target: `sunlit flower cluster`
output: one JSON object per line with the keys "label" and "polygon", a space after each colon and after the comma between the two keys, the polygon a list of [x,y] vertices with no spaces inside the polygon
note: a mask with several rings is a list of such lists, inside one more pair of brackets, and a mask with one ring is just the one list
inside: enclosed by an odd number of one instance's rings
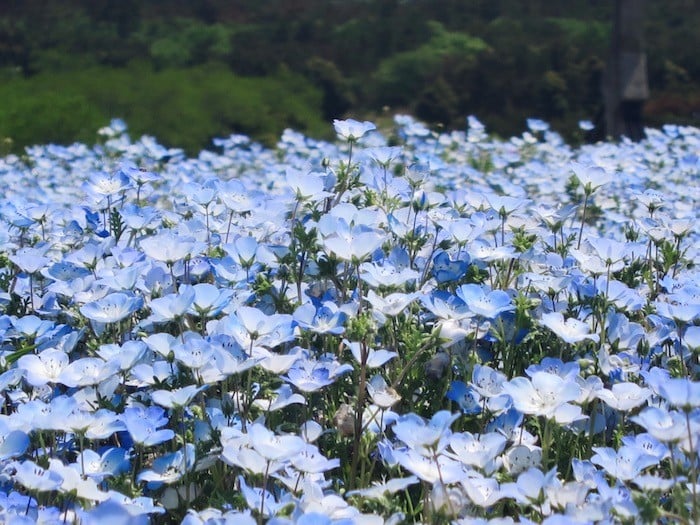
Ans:
{"label": "sunlit flower cluster", "polygon": [[288,129],[273,150],[238,135],[213,141],[216,148],[192,159],[147,137],[132,141],[122,121],[111,122],[98,145],[36,146],[0,159],[0,180],[5,189],[0,214],[0,523],[72,523],[299,524],[700,522],[700,234],[699,230],[700,130],[675,125],[647,131],[647,140],[570,147],[542,121],[531,119],[523,136],[494,141],[473,116],[464,130],[439,134],[407,116],[396,116],[391,130],[352,120],[334,121],[337,142],[316,141]]}

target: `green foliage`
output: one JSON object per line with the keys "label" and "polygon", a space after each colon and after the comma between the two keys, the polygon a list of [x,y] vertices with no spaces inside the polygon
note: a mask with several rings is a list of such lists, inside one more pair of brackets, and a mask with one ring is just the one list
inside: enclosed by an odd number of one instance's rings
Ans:
{"label": "green foliage", "polygon": [[269,144],[274,143],[284,127],[292,127],[317,136],[327,132],[328,127],[320,118],[321,94],[303,77],[282,69],[273,76],[262,78],[243,78],[232,74],[223,66],[210,65],[193,68],[155,71],[143,64],[133,64],[123,69],[112,69],[97,66],[74,72],[40,74],[26,79],[17,78],[0,85],[0,96],[4,102],[0,107],[0,136],[11,138],[16,150],[30,144],[45,142],[68,143],[76,140],[94,143],[96,130],[114,117],[126,119],[132,135],[153,134],[167,145],[186,148],[190,153],[209,146],[212,138],[236,132],[249,134]]}
{"label": "green foliage", "polygon": [[[170,3],[153,0],[72,0],[68,2],[12,2],[0,16],[0,78],[10,80],[38,75],[51,85],[71,70],[79,77],[99,66],[119,67],[134,73],[133,62],[144,61],[148,69],[197,68],[216,63],[238,75],[278,78],[281,67],[305,77],[319,91],[320,106],[304,107],[305,120],[353,117],[377,119],[383,106],[400,111],[409,111],[430,123],[463,128],[465,115],[474,114],[492,131],[502,136],[521,134],[527,116],[545,119],[570,142],[583,139],[576,122],[582,119],[594,120],[602,109],[601,82],[609,50],[613,3],[572,0],[565,3],[504,0],[498,2],[443,0],[437,10],[432,2],[403,2],[396,0],[345,2],[267,0],[263,2],[212,0]],[[694,51],[698,46],[700,10],[690,9],[688,0],[647,3],[645,21],[651,99],[645,104],[645,121],[654,126],[672,122],[697,126],[700,103],[700,55]],[[121,91],[129,83],[121,79],[110,96],[120,100],[85,111],[80,124],[60,118],[59,129],[66,129],[65,141],[81,136],[81,129],[90,130],[98,112],[112,118],[114,109],[125,105]],[[71,103],[52,90],[58,113],[69,116],[73,113],[67,106],[83,105],[84,88],[77,82],[71,85]],[[260,130],[265,141],[276,134],[268,130],[281,111],[277,108],[255,125],[247,115],[240,129]],[[299,119],[298,97],[282,88],[273,101],[294,106],[289,124]],[[245,87],[236,90],[244,104],[270,95]],[[180,111],[189,119],[199,107],[189,89],[187,95],[173,94],[194,105]],[[159,137],[163,126],[141,129]],[[162,113],[142,120],[159,123]],[[151,112],[149,104],[138,104],[140,112]],[[195,123],[195,127],[211,129],[217,126]],[[40,141],[49,135],[38,135],[26,140]],[[205,147],[206,137],[191,141]],[[0,127],[0,140],[9,135]],[[146,87],[162,94],[156,85]]]}
{"label": "green foliage", "polygon": [[221,24],[204,24],[195,20],[180,18],[170,23],[166,24],[162,22],[152,24],[139,36],[148,47],[150,57],[155,67],[159,69],[169,67],[186,67],[214,61],[224,61],[231,54],[233,49],[231,41],[235,28]]}
{"label": "green foliage", "polygon": [[[481,39],[462,33],[446,31],[441,24],[435,22],[430,24],[433,34],[427,42],[415,49],[399,53],[381,62],[375,74],[378,103],[398,106],[419,107],[424,115],[450,120],[459,112],[460,100],[447,79],[454,78],[456,73],[464,75],[474,70],[481,54],[489,50],[489,46]],[[462,100],[469,96],[468,86],[462,86],[460,93]]]}

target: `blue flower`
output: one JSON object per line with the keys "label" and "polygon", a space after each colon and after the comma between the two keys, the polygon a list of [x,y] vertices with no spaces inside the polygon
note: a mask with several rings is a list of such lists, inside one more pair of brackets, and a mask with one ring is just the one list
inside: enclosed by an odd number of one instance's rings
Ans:
{"label": "blue flower", "polygon": [[479,414],[482,410],[480,405],[481,397],[477,391],[472,387],[460,381],[453,381],[446,395],[447,398],[457,403],[465,415],[472,415]]}
{"label": "blue flower", "polygon": [[115,292],[95,301],[85,304],[80,308],[80,312],[86,317],[92,321],[104,324],[116,323],[126,318],[140,309],[143,305],[143,298],[132,294],[121,292]]}
{"label": "blue flower", "polygon": [[467,263],[461,260],[451,260],[449,254],[443,251],[438,253],[433,259],[432,275],[438,283],[444,283],[454,281],[459,279],[467,272]]}

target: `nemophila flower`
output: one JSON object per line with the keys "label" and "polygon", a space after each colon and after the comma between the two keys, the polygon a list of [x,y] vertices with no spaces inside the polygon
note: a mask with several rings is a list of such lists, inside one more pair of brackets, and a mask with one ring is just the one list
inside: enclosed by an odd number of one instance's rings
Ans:
{"label": "nemophila flower", "polygon": [[305,398],[301,395],[297,393],[293,393],[292,389],[288,384],[284,384],[275,391],[275,396],[271,399],[255,399],[252,404],[266,412],[272,412],[283,408],[292,404],[305,404],[306,402]]}
{"label": "nemophila flower", "polygon": [[645,305],[645,300],[639,293],[629,288],[623,283],[619,281],[613,280],[608,281],[605,276],[595,281],[595,287],[597,292],[605,297],[618,308],[623,311],[632,312],[641,310]]}
{"label": "nemophila flower", "polygon": [[91,272],[85,268],[76,265],[66,261],[59,261],[52,264],[41,271],[41,274],[54,281],[68,282],[78,278],[89,276]]}
{"label": "nemophila flower", "polygon": [[612,176],[607,173],[602,167],[594,165],[585,165],[578,163],[572,163],[570,167],[583,188],[585,193],[590,195],[592,193],[598,188],[608,183],[612,180]]}
{"label": "nemophila flower", "polygon": [[569,318],[565,320],[562,314],[558,312],[544,313],[539,322],[551,330],[561,339],[565,342],[571,344],[575,344],[585,340],[590,340],[595,342],[599,342],[599,335],[591,333],[589,325],[574,318]]}
{"label": "nemophila flower", "polygon": [[464,414],[468,415],[472,415],[481,413],[481,395],[473,388],[460,381],[452,381],[448,390],[445,396],[448,399],[457,403]]}
{"label": "nemophila flower", "polygon": [[[588,236],[585,241],[585,245],[591,248],[593,253],[598,256],[609,269],[612,273],[618,271],[624,267],[624,259],[633,251],[636,246],[632,244],[624,242],[619,242],[613,239],[606,237],[598,237]],[[643,250],[640,254],[643,255]]]}
{"label": "nemophila flower", "polygon": [[189,308],[189,312],[203,317],[213,317],[219,314],[230,302],[233,295],[232,290],[223,289],[209,283],[198,283],[192,287],[194,291],[195,296],[193,301]]}
{"label": "nemophila flower", "polygon": [[624,445],[617,452],[614,449],[605,447],[592,447],[596,454],[590,459],[593,463],[600,466],[612,477],[623,481],[628,481],[635,478],[645,469],[651,466],[658,464],[659,460],[655,457],[643,453],[638,449]]}
{"label": "nemophila flower", "polygon": [[99,196],[113,196],[131,187],[131,182],[128,176],[122,170],[118,170],[111,173],[99,172],[93,172],[87,181],[83,184],[83,188],[87,193]]}
{"label": "nemophila flower", "polygon": [[115,292],[95,301],[86,304],[80,307],[80,313],[93,322],[104,324],[116,323],[128,317],[140,309],[143,305],[143,298],[132,294],[121,292]]}
{"label": "nemophila flower", "polygon": [[442,454],[438,455],[431,454],[427,455],[421,453],[413,448],[405,449],[395,449],[392,453],[395,461],[406,470],[420,479],[429,483],[454,483],[460,481],[464,476],[464,471],[461,463]]}
{"label": "nemophila flower", "polygon": [[382,482],[377,481],[373,481],[371,487],[349,491],[345,494],[349,497],[352,496],[358,496],[369,499],[381,499],[387,495],[391,495],[405,490],[410,486],[419,482],[418,476],[409,476],[402,478],[392,478]]}
{"label": "nemophila flower", "polygon": [[83,357],[72,362],[63,369],[59,375],[58,382],[70,387],[81,387],[85,386],[96,385],[112,377],[119,372],[119,364],[116,362],[106,362],[100,358]]}
{"label": "nemophila flower", "polygon": [[517,475],[531,468],[539,468],[542,460],[542,451],[540,447],[528,444],[515,444],[506,450],[503,456],[503,465],[506,471],[512,475]]}
{"label": "nemophila flower", "polygon": [[152,351],[161,356],[166,358],[171,357],[172,350],[177,341],[173,335],[162,332],[161,332],[147,336],[142,340],[148,347]]}
{"label": "nemophila flower", "polygon": [[244,268],[251,268],[256,259],[256,255],[258,248],[258,242],[254,237],[247,235],[243,236],[238,236],[232,243],[223,245],[224,250],[237,262]]}
{"label": "nemophila flower", "polygon": [[675,485],[685,480],[685,478],[678,477],[669,479],[650,474],[640,475],[630,481],[633,483],[641,490],[646,493],[657,492],[667,493]]}
{"label": "nemophila flower", "polygon": [[662,316],[680,323],[690,323],[700,315],[700,303],[688,304],[676,303],[672,303],[661,301],[655,301],[653,304],[656,308],[657,313]]}
{"label": "nemophila flower", "polygon": [[536,363],[529,365],[525,371],[526,375],[531,377],[537,372],[546,372],[552,374],[554,374],[566,379],[574,379],[580,374],[580,367],[579,362],[573,361],[564,363],[561,359],[552,357],[544,357],[539,364]]}
{"label": "nemophila flower", "polygon": [[[408,267],[398,268],[390,262],[386,261],[382,263],[372,262],[365,262],[360,265],[360,278],[369,285],[376,288],[382,286],[402,286],[411,281],[416,280],[419,276],[418,272]],[[374,291],[370,290],[371,294]]]}
{"label": "nemophila flower", "polygon": [[501,485],[502,493],[508,497],[515,499],[520,505],[536,504],[545,498],[543,506],[546,515],[550,505],[546,498],[546,493],[548,489],[553,490],[557,490],[561,488],[561,484],[557,479],[556,467],[545,473],[536,468],[530,468],[519,474],[516,482],[510,483],[505,483]]}
{"label": "nemophila flower", "polygon": [[505,496],[500,490],[500,486],[497,480],[492,478],[466,477],[459,481],[464,488],[469,498],[473,504],[482,507],[491,507],[497,502]]}
{"label": "nemophila flower", "polygon": [[500,261],[508,261],[516,257],[515,247],[508,245],[492,246],[484,238],[479,238],[467,246],[467,252],[473,261],[481,261],[485,263]]}
{"label": "nemophila flower", "polygon": [[20,383],[23,378],[24,374],[24,370],[20,367],[16,368],[12,368],[0,374],[0,391],[10,391]]}
{"label": "nemophila flower", "polygon": [[[385,349],[380,349],[376,350],[371,348],[365,348],[366,353],[365,366],[371,369],[381,367],[390,360],[398,356],[398,352],[392,352]],[[345,339],[343,343],[350,349],[351,353],[358,364],[362,364],[362,344],[359,342],[352,342]]]}
{"label": "nemophila flower", "polygon": [[51,458],[49,461],[49,469],[59,475],[63,479],[58,490],[64,493],[71,494],[83,499],[101,502],[109,499],[110,495],[106,492],[99,489],[95,480],[89,477],[84,476],[75,469],[70,466],[64,465],[59,459]]}
{"label": "nemophila flower", "polygon": [[659,386],[659,394],[672,406],[687,411],[700,406],[700,382],[692,381],[687,378],[674,378],[663,382]]}
{"label": "nemophila flower", "polygon": [[20,357],[17,362],[17,367],[24,372],[26,382],[33,387],[37,387],[42,386],[48,383],[58,383],[61,372],[69,365],[69,357],[67,353],[62,350],[49,348],[37,354],[31,354]]}
{"label": "nemophila flower", "polygon": [[249,446],[236,446],[235,444],[225,443],[220,457],[226,464],[239,467],[249,473],[256,475],[273,474],[283,469],[288,464],[287,457],[280,461],[275,461],[267,459],[258,452]]}
{"label": "nemophila flower", "polygon": [[29,436],[24,431],[16,429],[14,430],[4,421],[0,419],[0,462],[3,462],[9,459],[23,455],[29,446]]}
{"label": "nemophila flower", "polygon": [[182,335],[181,341],[174,342],[172,347],[173,357],[184,366],[193,370],[199,370],[209,364],[211,364],[215,349],[213,344],[194,332],[187,332]]}
{"label": "nemophila flower", "polygon": [[145,207],[130,203],[119,209],[119,214],[126,227],[130,229],[133,237],[140,231],[145,229],[154,227],[162,219],[161,214],[158,209],[148,206]]}
{"label": "nemophila flower", "polygon": [[394,317],[405,311],[407,307],[419,297],[419,293],[392,293],[383,297],[376,294],[373,290],[369,290],[365,298],[372,306],[372,312],[379,323],[384,324],[386,321],[386,317]]}
{"label": "nemophila flower", "polygon": [[271,348],[292,340],[295,336],[294,332],[293,317],[287,314],[280,314],[266,315],[261,309],[243,306],[236,310],[235,316],[230,316],[224,325],[224,333],[228,333],[236,338],[243,348],[249,348],[253,343],[260,346],[267,346]]}
{"label": "nemophila flower", "polygon": [[70,387],[76,387],[96,385],[114,376],[119,370],[119,364],[113,361],[107,362],[97,357],[83,357],[72,362],[61,371],[58,378],[58,382]]}
{"label": "nemophila flower", "polygon": [[602,400],[610,407],[622,411],[628,411],[638,407],[645,403],[652,394],[651,389],[641,387],[634,383],[627,382],[613,384],[610,390],[605,389],[597,390],[595,395]]}
{"label": "nemophila flower", "polygon": [[[399,415],[391,410],[373,403],[365,407],[362,416],[362,428],[368,432],[375,435],[383,433],[389,427],[398,420]],[[387,402],[391,401],[396,393],[391,389],[386,400]],[[354,417],[348,413],[348,423],[354,422]],[[348,428],[350,434],[354,433],[354,428]]]}
{"label": "nemophila flower", "polygon": [[360,122],[356,120],[352,119],[341,120],[335,119],[333,123],[334,128],[339,138],[348,142],[356,142],[367,133],[376,129],[376,125],[368,121]]}
{"label": "nemophila flower", "polygon": [[131,368],[129,372],[126,384],[130,386],[142,387],[146,386],[159,385],[170,383],[174,375],[179,369],[170,362],[163,360],[156,360],[151,363],[140,363]]}
{"label": "nemophila flower", "polygon": [[502,387],[507,380],[506,376],[501,372],[485,365],[475,364],[472,373],[472,380],[470,384],[479,395],[490,398],[496,396],[501,395],[503,391]]}
{"label": "nemophila flower", "polygon": [[459,279],[466,273],[468,265],[466,261],[460,260],[452,260],[447,252],[442,251],[435,255],[432,264],[432,275],[438,283],[444,283],[454,281]]}
{"label": "nemophila flower", "polygon": [[624,436],[622,438],[622,443],[627,446],[638,449],[640,453],[649,455],[655,457],[659,462],[669,456],[670,452],[668,447],[648,433],[640,433],[640,434]]}
{"label": "nemophila flower", "polygon": [[147,409],[139,408],[127,408],[121,416],[121,419],[134,442],[146,446],[153,446],[171,440],[176,434],[170,429],[158,429],[168,422],[167,417],[164,416],[164,411],[159,407],[151,407]]}
{"label": "nemophila flower", "polygon": [[98,356],[108,362],[114,362],[118,364],[120,370],[125,371],[129,370],[146,355],[148,348],[144,342],[140,341],[126,341],[123,345],[111,344],[101,345],[97,351]]}
{"label": "nemophila flower", "polygon": [[685,415],[676,411],[669,411],[654,406],[650,406],[645,408],[637,415],[629,419],[642,427],[652,436],[660,441],[668,443],[673,443],[685,438],[688,430]]}
{"label": "nemophila flower", "polygon": [[172,409],[177,408],[182,408],[188,406],[195,397],[201,392],[207,388],[207,385],[200,386],[194,385],[190,385],[188,386],[171,390],[158,390],[151,392],[150,396],[153,402],[163,407]]}
{"label": "nemophila flower", "polygon": [[163,484],[172,484],[180,480],[188,471],[192,470],[196,461],[195,445],[187,442],[184,447],[175,452],[158,457],[153,461],[152,468],[141,471],[136,478],[138,482],[145,482],[156,485]]}
{"label": "nemophila flower", "polygon": [[334,335],[341,335],[345,330],[344,324],[347,318],[347,314],[338,308],[336,304],[330,301],[327,301],[317,307],[311,303],[306,303],[298,307],[293,314],[293,318],[301,328],[317,333],[322,334],[326,333]]}
{"label": "nemophila flower", "polygon": [[543,416],[556,419],[558,410],[565,410],[568,402],[576,400],[580,394],[580,387],[575,381],[545,372],[535,372],[530,380],[523,377],[517,377],[503,384],[503,391],[512,398],[514,407],[522,413]]}
{"label": "nemophila flower", "polygon": [[92,416],[90,424],[85,432],[85,436],[89,439],[107,439],[117,432],[125,430],[126,428],[123,422],[117,414],[107,409],[98,409]]}
{"label": "nemophila flower", "polygon": [[[202,342],[201,345],[209,345],[212,350],[211,354],[205,347],[202,356],[208,356],[201,367],[196,368],[199,379],[205,383],[210,384],[220,381],[231,375],[239,374],[257,365],[263,359],[259,357],[252,357],[245,353],[238,344],[227,346],[222,345],[217,341],[212,339],[209,343]],[[226,336],[214,336],[217,338]]]}
{"label": "nemophila flower", "polygon": [[422,454],[431,457],[435,454],[442,451],[447,445],[451,433],[450,426],[459,416],[459,414],[452,414],[447,411],[438,411],[428,422],[412,413],[400,417],[392,428],[396,437],[412,449],[417,451]]}
{"label": "nemophila flower", "polygon": [[168,322],[183,317],[193,305],[195,298],[195,292],[193,286],[180,286],[178,293],[173,293],[151,300],[148,306],[151,308],[152,314],[150,318],[152,322],[159,323]]}
{"label": "nemophila flower", "polygon": [[308,473],[317,474],[338,468],[340,465],[340,460],[336,458],[329,459],[322,455],[317,446],[307,443],[304,448],[298,453],[290,457],[290,462],[294,468],[301,472]]}
{"label": "nemophila flower", "polygon": [[502,434],[494,432],[474,435],[468,432],[456,433],[451,436],[449,447],[452,452],[446,452],[447,455],[458,460],[466,465],[478,468],[484,473],[489,475],[497,469],[500,465],[495,459],[504,451],[506,444],[506,439]]}
{"label": "nemophila flower", "polygon": [[437,290],[420,297],[422,303],[436,318],[444,320],[461,320],[469,317],[469,309],[462,299],[447,292]]}
{"label": "nemophila flower", "polygon": [[280,354],[273,352],[261,347],[254,347],[253,357],[259,360],[260,367],[271,373],[278,375],[285,373],[299,360],[305,359],[309,354],[299,346],[293,348],[286,354]]}
{"label": "nemophila flower", "polygon": [[47,266],[52,260],[44,255],[49,247],[41,248],[25,247],[17,251],[8,258],[24,272],[28,274],[33,274],[38,272]]}
{"label": "nemophila flower", "polygon": [[[86,525],[97,525],[108,522],[117,525],[146,525],[150,522],[148,516],[144,514],[135,514],[129,507],[114,499],[109,499],[90,509],[82,509],[78,514],[80,518],[80,523]],[[166,511],[162,507],[161,511]]]}
{"label": "nemophila flower", "polygon": [[336,361],[326,359],[318,361],[306,358],[308,359],[298,359],[289,369],[286,376],[282,376],[283,379],[289,382],[303,392],[313,392],[321,389],[335,382],[335,380],[343,374],[352,371],[352,366],[347,364],[341,365]]}
{"label": "nemophila flower", "polygon": [[148,263],[141,263],[125,268],[113,268],[98,272],[98,278],[95,282],[95,286],[104,286],[116,291],[125,291],[134,290],[136,286],[143,274],[148,268]]}
{"label": "nemophila flower", "polygon": [[205,246],[205,243],[198,242],[194,237],[180,235],[170,230],[168,230],[158,234],[142,238],[139,242],[140,249],[149,257],[155,260],[171,265],[178,261],[195,256],[200,253]]}
{"label": "nemophila flower", "polygon": [[12,317],[8,319],[11,323],[14,330],[18,335],[34,338],[35,340],[39,340],[48,335],[49,335],[56,325],[53,321],[43,319],[35,315],[25,315],[20,317]]}
{"label": "nemophila flower", "polygon": [[334,219],[329,215],[325,215],[334,221],[334,225],[330,227],[334,231],[332,235],[322,237],[321,244],[327,252],[332,252],[338,258],[345,261],[361,261],[374,251],[380,248],[385,239],[384,235],[377,230],[368,227],[364,225],[357,225],[349,226],[345,220],[341,219]]}
{"label": "nemophila flower", "polygon": [[86,449],[77,455],[75,462],[70,465],[76,472],[89,477],[100,483],[103,479],[121,474],[129,469],[129,453],[123,448],[112,447],[103,451],[101,454],[90,449]]}
{"label": "nemophila flower", "polygon": [[30,491],[44,492],[58,490],[63,482],[63,479],[59,473],[50,468],[46,470],[30,460],[26,460],[21,463],[16,463],[13,477],[15,481]]}
{"label": "nemophila flower", "polygon": [[696,352],[700,349],[700,326],[688,326],[683,334],[683,342],[687,347]]}
{"label": "nemophila flower", "polygon": [[470,312],[474,315],[489,319],[493,319],[504,312],[514,310],[514,306],[509,295],[505,292],[501,290],[486,291],[482,286],[475,284],[467,284],[461,286],[456,290],[456,294],[466,305]]}
{"label": "nemophila flower", "polygon": [[285,171],[285,180],[287,184],[293,191],[295,199],[302,201],[306,201],[317,202],[331,195],[330,192],[325,191],[325,174],[300,170],[289,167]]}
{"label": "nemophila flower", "polygon": [[371,400],[374,404],[383,409],[388,409],[400,401],[401,397],[395,390],[387,384],[385,379],[381,375],[377,374],[372,377],[367,384],[367,390]]}

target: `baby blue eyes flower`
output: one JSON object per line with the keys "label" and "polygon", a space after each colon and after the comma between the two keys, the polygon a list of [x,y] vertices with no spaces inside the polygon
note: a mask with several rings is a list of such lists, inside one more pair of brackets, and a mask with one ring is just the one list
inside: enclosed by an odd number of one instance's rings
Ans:
{"label": "baby blue eyes flower", "polygon": [[336,132],[339,138],[348,142],[356,142],[367,133],[376,129],[376,125],[368,121],[360,122],[353,119],[341,120],[335,119],[333,123]]}
{"label": "baby blue eyes flower", "polygon": [[23,430],[11,430],[4,422],[0,420],[0,462],[23,455],[29,446],[30,442],[29,437]]}
{"label": "baby blue eyes flower", "polygon": [[502,313],[516,309],[507,293],[501,290],[486,291],[481,286],[474,284],[467,284],[461,286],[457,289],[456,294],[462,300],[473,315],[479,316],[488,319],[493,319]]}
{"label": "baby blue eyes flower", "polygon": [[194,256],[200,253],[206,245],[189,236],[180,235],[169,230],[162,233],[144,238],[140,242],[140,247],[147,256],[158,261],[164,262],[171,265],[178,261]]}
{"label": "baby blue eyes flower", "polygon": [[700,407],[700,382],[692,381],[686,378],[673,378],[659,384],[659,392],[672,407],[680,408],[686,410],[690,410],[694,408]]}
{"label": "baby blue eyes flower", "polygon": [[115,292],[93,302],[87,303],[80,308],[80,312],[86,317],[92,321],[105,324],[116,323],[126,318],[140,309],[143,305],[143,297],[121,292]]}
{"label": "baby blue eyes flower", "polygon": [[14,478],[21,485],[30,490],[34,490],[40,492],[52,491],[56,490],[61,486],[63,479],[59,474],[50,469],[45,469],[31,461],[27,460],[17,466]]}
{"label": "baby blue eyes flower", "polygon": [[182,408],[188,406],[195,397],[201,392],[207,388],[207,385],[202,386],[190,385],[189,386],[172,390],[157,390],[151,393],[152,400],[157,404],[166,408]]}
{"label": "baby blue eyes flower", "polygon": [[550,312],[542,315],[540,323],[548,328],[566,343],[575,344],[585,340],[591,340],[598,343],[599,337],[597,334],[592,333],[589,325],[574,318],[569,318],[565,320],[562,314],[558,312]]}
{"label": "baby blue eyes flower", "polygon": [[556,418],[557,412],[570,402],[578,399],[581,391],[579,385],[572,380],[563,378],[559,376],[545,372],[537,372],[533,374],[531,381],[523,377],[517,377],[503,384],[503,391],[512,398],[514,407],[522,413],[543,416],[550,418]]}
{"label": "baby blue eyes flower", "polygon": [[344,324],[347,318],[347,314],[338,308],[334,302],[328,301],[317,307],[310,303],[306,303],[295,310],[293,316],[299,327],[321,334],[326,333],[336,335],[342,334],[345,330]]}
{"label": "baby blue eyes flower", "polygon": [[98,196],[111,197],[127,189],[131,186],[131,181],[127,175],[120,169],[112,173],[107,173],[101,172],[93,173],[83,186],[84,190],[89,194],[94,194]]}
{"label": "baby blue eyes flower", "polygon": [[[408,116],[394,119],[406,147],[389,147],[371,122],[335,121],[339,143],[318,142],[288,129],[274,152],[239,135],[215,142],[225,153],[204,152],[192,160],[147,138],[132,143],[117,122],[106,132],[107,143],[94,148],[46,146],[26,150],[28,172],[17,157],[0,158],[0,180],[36,180],[35,191],[9,184],[13,203],[0,203],[0,285],[0,390],[6,398],[0,421],[0,514],[18,522],[146,523],[150,515],[175,509],[186,522],[252,523],[257,519],[304,524],[385,519],[364,515],[337,494],[356,458],[361,469],[380,459],[345,496],[382,499],[421,480],[405,497],[422,497],[446,519],[514,522],[494,515],[498,508],[522,521],[641,520],[629,487],[679,496],[662,502],[663,510],[691,516],[700,391],[694,374],[700,345],[700,293],[693,267],[699,256],[693,193],[670,172],[692,179],[698,167],[695,129],[675,125],[654,133],[642,148],[624,143],[568,149],[543,121],[528,119],[529,132],[506,142],[490,141],[482,124],[470,116],[468,130],[440,135]],[[573,160],[578,188],[606,212],[578,230],[584,206],[562,191]],[[233,467],[232,490],[242,493],[228,503],[247,510],[203,508],[216,503],[206,489],[220,484],[221,461]],[[566,444],[591,432],[597,446],[584,461],[572,460]],[[77,206],[71,177],[86,178],[87,204]],[[571,461],[574,481],[542,468]],[[129,498],[117,492],[129,484],[154,498]],[[357,307],[371,329],[357,337]],[[581,359],[530,358],[559,352]],[[532,235],[536,242],[523,252],[517,242]],[[121,157],[159,168],[158,176]],[[341,444],[343,460],[324,456]],[[379,481],[382,472],[404,477]],[[336,194],[345,175],[351,184]],[[429,413],[437,406],[458,410]],[[613,165],[625,170],[611,177]]]}
{"label": "baby blue eyes flower", "polygon": [[459,279],[466,273],[468,265],[465,261],[459,260],[451,260],[449,254],[446,252],[440,252],[434,257],[432,271],[434,277],[438,283],[444,283],[454,281]]}
{"label": "baby blue eyes flower", "polygon": [[196,460],[195,447],[192,443],[187,443],[183,448],[169,454],[156,458],[153,462],[152,469],[148,469],[141,472],[136,479],[140,482],[147,482],[154,485],[165,484],[172,484],[178,481],[189,471],[193,468]]}
{"label": "baby blue eyes flower", "polygon": [[473,415],[481,413],[480,395],[475,389],[460,381],[453,381],[446,395],[447,399],[456,402],[465,415]]}

